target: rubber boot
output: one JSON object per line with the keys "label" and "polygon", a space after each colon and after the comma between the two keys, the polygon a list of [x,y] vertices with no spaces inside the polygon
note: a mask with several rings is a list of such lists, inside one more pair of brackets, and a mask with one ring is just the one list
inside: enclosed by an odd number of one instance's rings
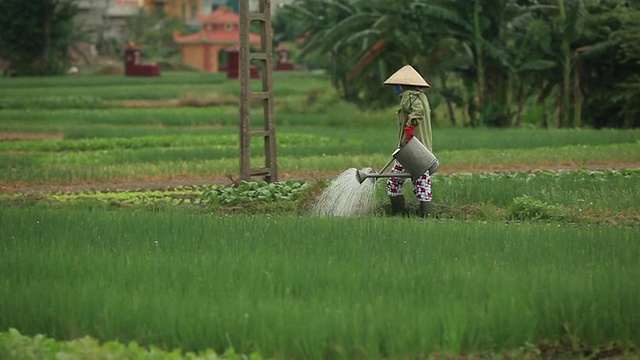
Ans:
{"label": "rubber boot", "polygon": [[391,214],[394,215],[404,215],[405,213],[405,200],[403,195],[399,195],[397,196],[390,196],[391,204]]}
{"label": "rubber boot", "polygon": [[419,212],[421,217],[424,218],[431,217],[432,215],[432,206],[431,202],[419,202]]}

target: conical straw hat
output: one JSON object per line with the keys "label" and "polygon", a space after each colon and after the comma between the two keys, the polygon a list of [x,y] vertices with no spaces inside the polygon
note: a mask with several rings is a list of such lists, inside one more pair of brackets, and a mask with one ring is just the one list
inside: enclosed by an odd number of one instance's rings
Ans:
{"label": "conical straw hat", "polygon": [[384,83],[386,85],[409,85],[421,87],[431,87],[414,68],[410,65],[406,65],[400,69],[390,76]]}

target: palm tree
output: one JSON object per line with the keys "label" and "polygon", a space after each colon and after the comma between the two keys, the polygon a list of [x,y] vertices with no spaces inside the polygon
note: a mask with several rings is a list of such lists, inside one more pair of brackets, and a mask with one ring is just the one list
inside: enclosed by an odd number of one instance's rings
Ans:
{"label": "palm tree", "polygon": [[[289,7],[289,15],[310,34],[303,45],[303,54],[328,54],[332,64],[332,76],[334,83],[342,92],[345,99],[367,106],[373,101],[385,104],[395,100],[389,93],[380,91],[380,83],[393,71],[403,64],[411,64],[437,81],[441,87],[437,93],[445,98],[450,117],[454,121],[452,104],[466,104],[469,125],[486,124],[496,126],[510,126],[522,109],[522,103],[533,88],[524,86],[534,71],[549,68],[549,62],[539,58],[528,59],[519,54],[532,54],[528,49],[533,38],[525,31],[528,22],[533,21],[532,11],[541,6],[524,0],[402,0],[393,2],[378,0],[298,0]],[[452,74],[462,80],[466,94],[462,94],[448,88],[447,80]]]}
{"label": "palm tree", "polygon": [[440,24],[440,29],[444,32],[440,36],[454,39],[457,43],[457,49],[456,56],[461,59],[466,57],[468,61],[459,61],[460,66],[451,70],[455,71],[465,84],[469,92],[467,96],[467,105],[470,118],[470,125],[474,126],[480,123],[498,126],[506,126],[509,122],[508,85],[509,54],[507,50],[507,26],[512,18],[525,8],[515,7],[515,1],[507,0],[460,0],[456,1],[446,0],[437,0],[428,2],[423,2],[430,17]]}
{"label": "palm tree", "polygon": [[584,22],[586,14],[584,0],[548,0],[542,1],[546,6],[540,7],[536,15],[537,19],[546,25],[542,28],[537,29],[539,42],[531,45],[541,56],[541,60],[547,64],[537,72],[538,79],[537,83],[542,90],[538,93],[538,102],[544,102],[549,96],[555,96],[554,102],[557,115],[556,126],[561,128],[580,126],[581,122],[582,94],[580,90],[580,81],[579,60],[585,47],[593,44],[580,44],[584,27]]}
{"label": "palm tree", "polygon": [[348,100],[352,100],[353,94],[344,78],[348,70],[346,63],[348,55],[352,51],[344,42],[343,32],[350,32],[354,30],[353,25],[342,21],[351,16],[357,15],[358,9],[350,0],[329,0],[325,1],[311,0],[299,0],[285,7],[282,11],[283,16],[289,17],[289,21],[297,22],[297,27],[305,36],[300,57],[305,58],[313,56],[327,56],[331,66],[332,84],[343,91],[343,96]]}
{"label": "palm tree", "polygon": [[[572,116],[571,101],[577,94],[573,92],[572,85],[572,77],[578,72],[575,72],[576,62],[575,52],[571,47],[572,43],[578,39],[582,31],[585,11],[583,0],[568,0],[568,4],[565,4],[565,0],[557,0],[558,4],[558,25],[561,32],[560,62],[562,75],[562,84],[560,94],[561,99],[559,108],[558,123],[558,127],[573,127],[579,124],[579,110],[581,106],[581,100],[572,113],[576,116]],[[574,118],[578,115],[578,119]]]}
{"label": "palm tree", "polygon": [[390,92],[381,92],[380,85],[389,74],[404,64],[411,64],[424,72],[431,71],[439,62],[435,60],[444,53],[438,49],[442,42],[432,40],[443,38],[438,35],[438,24],[427,14],[433,6],[423,0],[404,0],[391,2],[378,0],[328,0],[324,1],[300,0],[287,7],[287,14],[292,20],[305,24],[304,30],[310,34],[304,43],[302,55],[328,54],[332,62],[332,76],[334,83],[343,93],[346,99],[364,105],[378,104],[384,105],[396,100]]}

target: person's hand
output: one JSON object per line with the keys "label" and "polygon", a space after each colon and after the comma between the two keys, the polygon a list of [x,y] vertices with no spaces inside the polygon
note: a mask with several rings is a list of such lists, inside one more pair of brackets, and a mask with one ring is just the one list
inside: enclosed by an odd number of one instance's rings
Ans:
{"label": "person's hand", "polygon": [[411,126],[406,126],[404,129],[405,139],[405,143],[409,142],[414,136],[414,131],[415,127]]}

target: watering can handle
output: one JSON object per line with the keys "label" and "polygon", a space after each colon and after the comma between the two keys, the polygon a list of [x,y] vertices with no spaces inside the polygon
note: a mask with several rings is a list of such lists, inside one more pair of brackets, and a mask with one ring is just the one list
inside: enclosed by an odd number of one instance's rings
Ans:
{"label": "watering can handle", "polygon": [[395,159],[396,158],[393,158],[387,162],[381,169],[378,173],[383,173]]}

